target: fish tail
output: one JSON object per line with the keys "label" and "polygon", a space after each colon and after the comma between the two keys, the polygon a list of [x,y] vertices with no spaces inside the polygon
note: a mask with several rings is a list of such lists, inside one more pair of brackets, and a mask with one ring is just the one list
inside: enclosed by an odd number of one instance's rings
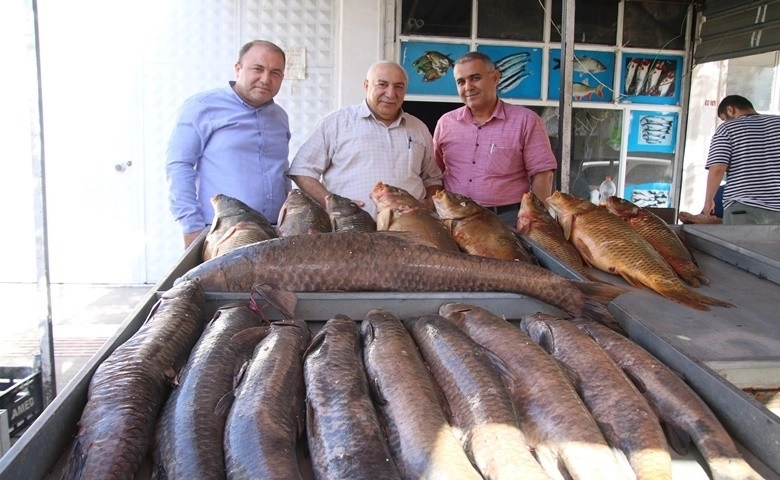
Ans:
{"label": "fish tail", "polygon": [[582,317],[595,321],[624,336],[628,335],[623,329],[617,320],[608,310],[607,306],[589,297],[585,302],[582,309]]}
{"label": "fish tail", "polygon": [[572,281],[573,285],[588,297],[593,299],[598,302],[605,304],[610,302],[620,295],[627,292],[628,290],[622,287],[612,285],[604,282],[596,281]]}
{"label": "fish tail", "polygon": [[732,307],[733,304],[692,291],[686,288],[676,289],[658,290],[658,293],[674,301],[679,303],[701,311],[709,311],[709,306]]}

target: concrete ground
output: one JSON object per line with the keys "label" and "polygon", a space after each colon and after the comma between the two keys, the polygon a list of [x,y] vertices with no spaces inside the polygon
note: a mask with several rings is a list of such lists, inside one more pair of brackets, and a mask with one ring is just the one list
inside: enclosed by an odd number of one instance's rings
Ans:
{"label": "concrete ground", "polygon": [[[153,285],[116,286],[109,285],[56,284],[51,286],[51,310],[57,392],[61,392],[65,386],[79,371],[90,358],[117,329]],[[3,313],[0,317],[0,366],[32,366],[40,345],[39,320],[46,317],[45,298],[40,298],[35,284],[0,283],[0,303],[3,307]]]}

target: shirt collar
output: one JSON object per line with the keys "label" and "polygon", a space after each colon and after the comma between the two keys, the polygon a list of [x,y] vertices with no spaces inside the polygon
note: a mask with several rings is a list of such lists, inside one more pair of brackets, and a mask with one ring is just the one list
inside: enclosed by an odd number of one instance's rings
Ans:
{"label": "shirt collar", "polygon": [[229,81],[229,85],[227,89],[230,95],[242,104],[249,108],[253,110],[259,110],[264,108],[275,103],[273,98],[259,107],[256,108],[247,104],[235,91],[233,88],[236,82],[234,81]]}
{"label": "shirt collar", "polygon": [[[505,111],[505,104],[499,97],[498,100],[490,119],[484,123],[490,122],[493,118],[503,120],[506,118]],[[460,122],[475,123],[473,115],[470,109],[464,106],[461,112],[458,114],[457,119]]]}
{"label": "shirt collar", "polygon": [[[361,118],[371,118],[376,121],[384,125],[384,123],[379,120],[375,118],[373,114],[369,108],[365,99],[358,107],[358,113]],[[393,128],[399,126],[403,122],[405,125],[407,113],[401,109],[401,114],[394,122],[390,124],[387,128]]]}

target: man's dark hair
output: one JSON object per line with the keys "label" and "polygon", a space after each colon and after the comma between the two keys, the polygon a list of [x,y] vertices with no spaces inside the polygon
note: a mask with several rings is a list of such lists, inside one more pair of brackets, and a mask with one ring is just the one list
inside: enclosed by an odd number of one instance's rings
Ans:
{"label": "man's dark hair", "polygon": [[476,51],[471,51],[464,54],[457,59],[454,64],[456,65],[460,64],[474,60],[480,60],[484,62],[488,68],[489,71],[496,68],[494,63],[488,55],[482,52]]}
{"label": "man's dark hair", "polygon": [[254,40],[249,42],[248,42],[242,46],[239,52],[237,64],[238,63],[240,64],[243,57],[252,47],[257,46],[264,46],[277,53],[281,54],[281,55],[286,65],[286,57],[284,51],[280,47],[273,43],[269,41],[263,40]]}
{"label": "man's dark hair", "polygon": [[754,109],[753,105],[747,98],[737,95],[730,95],[723,98],[718,106],[717,112],[719,116],[726,114],[727,107],[733,107],[739,109]]}

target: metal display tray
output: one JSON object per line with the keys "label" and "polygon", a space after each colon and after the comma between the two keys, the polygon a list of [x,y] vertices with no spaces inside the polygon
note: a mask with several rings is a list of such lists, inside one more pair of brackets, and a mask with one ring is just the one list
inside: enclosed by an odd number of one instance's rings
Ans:
{"label": "metal display tray", "polygon": [[[57,478],[58,470],[77,428],[77,424],[86,401],[88,385],[99,364],[141,327],[159,296],[173,285],[173,281],[199,262],[202,237],[185,252],[177,264],[148,292],[115,333],[100,349],[30,427],[0,461],[0,480]],[[540,311],[554,314],[561,313],[556,308],[533,298],[507,293],[444,293],[351,292],[347,293],[299,293],[296,316],[307,320],[312,332],[316,332],[326,320],[339,312],[360,321],[370,309],[382,308],[402,318],[407,316],[436,313],[440,305],[447,302],[462,302],[484,307],[515,322],[523,315]],[[776,473],[780,468],[769,465],[763,451],[756,452],[748,446],[762,442],[761,432],[754,430],[752,425],[728,421],[730,416],[715,412],[725,420],[724,424],[735,439],[746,460],[767,479],[780,479]],[[701,458],[693,448],[691,453],[682,458],[673,453],[673,471],[675,479],[695,480],[708,478]],[[221,304],[239,299],[249,299],[249,294],[230,294],[206,292],[206,312],[209,316]],[[747,396],[731,391],[729,397],[732,409],[743,410],[755,407]],[[711,406],[714,398],[722,395],[720,383],[715,389],[703,389],[692,381],[692,386]],[[135,478],[148,479],[148,470],[142,469]],[[279,313],[272,308],[267,310],[271,318],[279,318]],[[693,376],[702,375],[694,370]],[[627,321],[616,315],[622,323]]]}

